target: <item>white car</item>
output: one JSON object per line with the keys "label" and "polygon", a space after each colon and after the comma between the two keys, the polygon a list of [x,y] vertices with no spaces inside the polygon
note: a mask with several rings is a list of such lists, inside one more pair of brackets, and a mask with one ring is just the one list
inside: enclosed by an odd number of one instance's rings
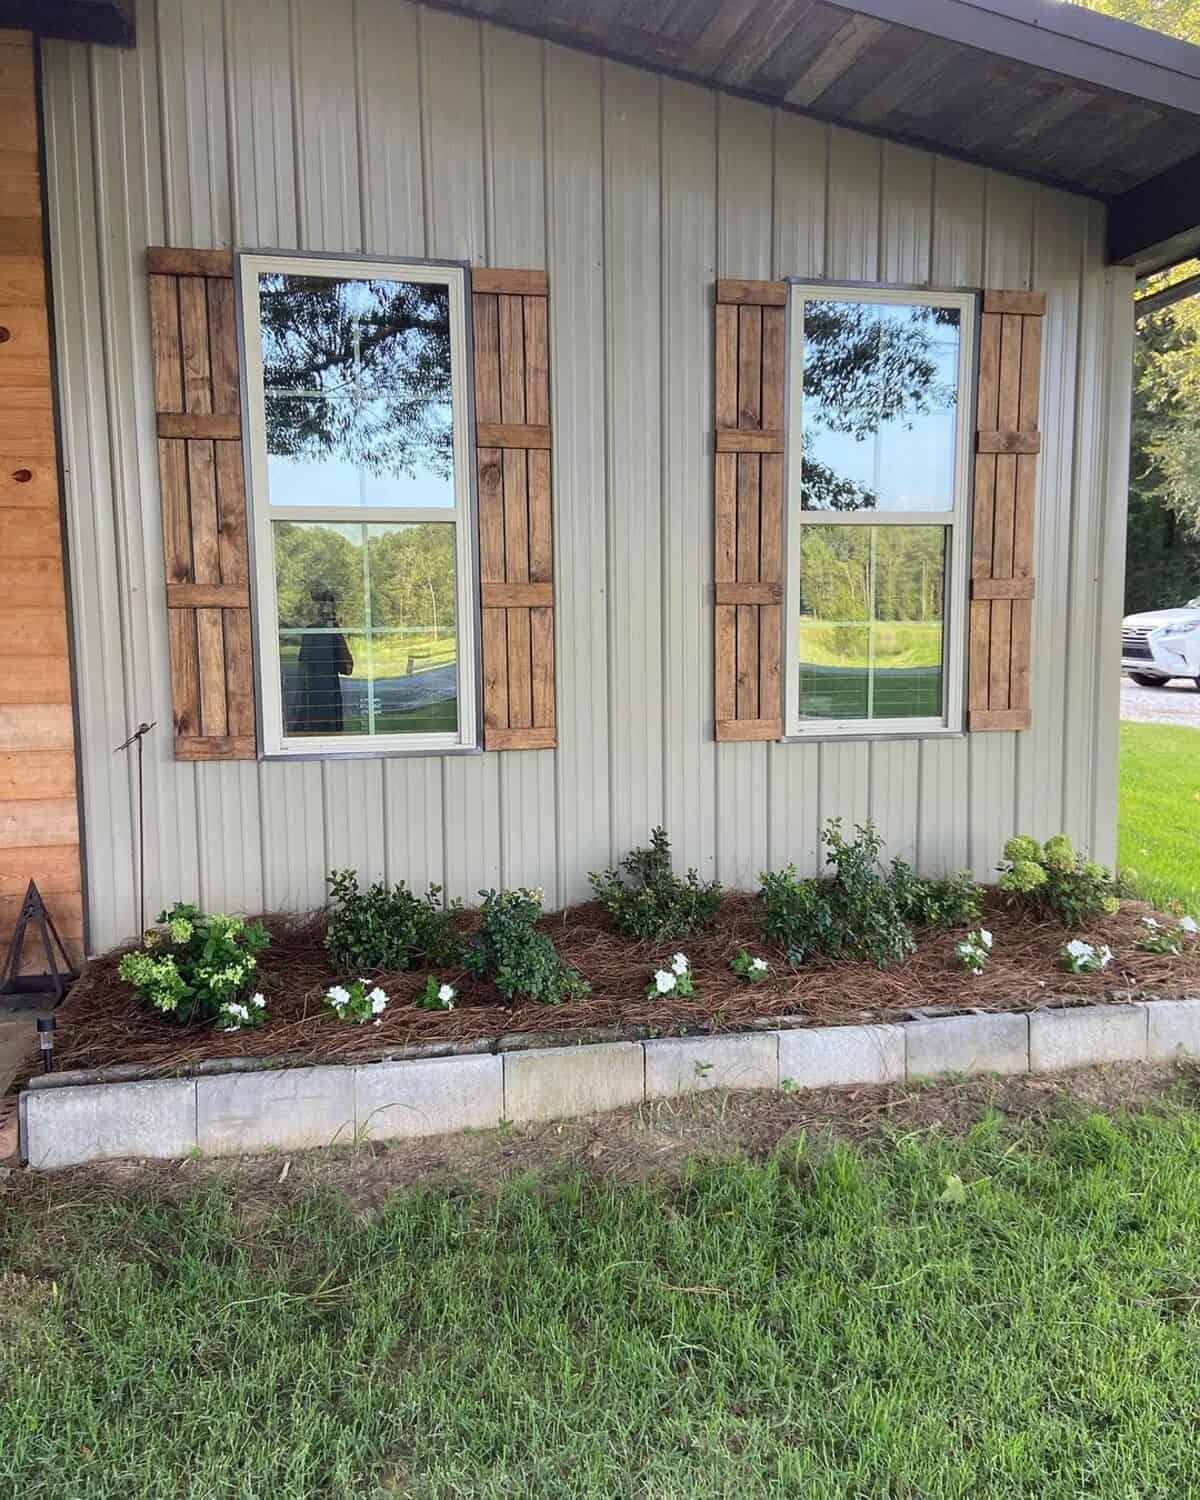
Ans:
{"label": "white car", "polygon": [[1123,620],[1121,669],[1138,685],[1161,687],[1173,678],[1190,678],[1200,689],[1200,598],[1194,598],[1184,606],[1129,615]]}

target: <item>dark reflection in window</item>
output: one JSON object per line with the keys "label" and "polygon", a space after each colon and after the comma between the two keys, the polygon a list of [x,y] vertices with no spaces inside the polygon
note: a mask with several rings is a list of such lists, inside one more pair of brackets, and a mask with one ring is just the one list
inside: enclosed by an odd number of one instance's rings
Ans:
{"label": "dark reflection in window", "polygon": [[269,495],[273,505],[365,506],[454,506],[449,290],[447,286],[374,277],[346,278],[271,272],[260,274],[259,284]]}
{"label": "dark reflection in window", "polygon": [[939,718],[943,713],[943,627],[946,527],[826,525],[804,527],[801,534],[800,711],[801,718],[848,720],[871,719]]}
{"label": "dark reflection in window", "polygon": [[802,508],[814,511],[947,511],[954,508],[960,312],[955,308],[829,300],[803,301]]}

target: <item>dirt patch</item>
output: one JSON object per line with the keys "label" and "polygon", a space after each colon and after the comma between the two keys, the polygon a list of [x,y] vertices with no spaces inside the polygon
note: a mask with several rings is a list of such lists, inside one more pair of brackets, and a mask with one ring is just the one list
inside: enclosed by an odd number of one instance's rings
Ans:
{"label": "dirt patch", "polygon": [[[263,1028],[227,1034],[208,1026],[182,1027],[146,1013],[117,974],[118,953],[95,961],[57,1013],[56,1057],[60,1070],[136,1065],[158,1075],[179,1071],[207,1059],[284,1056],[299,1062],[362,1060],[418,1044],[494,1042],[504,1033],[561,1034],[619,1030],[654,1035],[740,1030],[800,1015],[811,1024],[848,1024],[904,1018],[917,1009],[993,1011],[1027,1008],[1055,996],[1094,1001],[1127,991],[1179,994],[1200,990],[1200,943],[1192,943],[1182,957],[1141,952],[1135,947],[1145,906],[1133,902],[1080,935],[1113,948],[1116,961],[1104,975],[1068,975],[1057,966],[1064,930],[1009,910],[994,891],[986,895],[984,922],[996,935],[995,953],[984,974],[972,977],[953,964],[958,932],[919,932],[917,953],[886,972],[853,962],[812,963],[793,973],[782,950],[761,940],[754,897],[728,896],[713,930],[680,943],[634,943],[609,929],[595,903],[573,907],[542,922],[562,954],[593,986],[586,999],[555,1007],[532,1005],[506,1007],[493,987],[460,971],[441,971],[460,993],[454,1012],[418,1011],[413,1003],[428,971],[369,975],[387,989],[392,1002],[379,1027],[338,1024],[322,1007],[324,992],[339,976],[328,965],[321,920],[266,917],[273,945],[261,958],[261,987],[267,997],[271,1018]],[[698,992],[693,1000],[645,996],[647,977],[678,946],[689,953]],[[772,977],[750,988],[730,973],[730,962],[742,947],[769,959]]]}
{"label": "dirt patch", "polygon": [[984,1077],[922,1085],[895,1085],[801,1092],[714,1091],[571,1120],[403,1142],[368,1143],[309,1152],[161,1163],[144,1161],[101,1163],[54,1173],[14,1172],[0,1182],[0,1204],[36,1206],[68,1198],[73,1204],[95,1196],[158,1193],[177,1199],[212,1181],[229,1187],[249,1225],[260,1221],[277,1205],[319,1190],[337,1191],[362,1212],[375,1211],[392,1192],[417,1186],[486,1191],[520,1174],[579,1170],[614,1181],[677,1178],[694,1159],[762,1158],[798,1134],[882,1148],[897,1134],[932,1131],[965,1132],[991,1109],[1017,1123],[1090,1113],[1152,1109],[1200,1100],[1200,1079],[1194,1070],[1171,1065],[1123,1064],[1066,1074],[1013,1078]]}

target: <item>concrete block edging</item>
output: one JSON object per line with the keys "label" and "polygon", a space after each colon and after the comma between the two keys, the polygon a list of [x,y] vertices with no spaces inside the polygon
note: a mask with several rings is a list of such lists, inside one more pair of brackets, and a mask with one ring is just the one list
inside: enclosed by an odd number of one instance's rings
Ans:
{"label": "concrete block edging", "polygon": [[383,1062],[252,1069],[168,1079],[74,1083],[25,1089],[19,1097],[20,1156],[34,1168],[55,1168],[123,1156],[157,1158],[301,1149],[359,1141],[410,1138],[576,1116],[718,1088],[806,1089],[897,1082],[949,1073],[1038,1073],[1116,1062],[1200,1059],[1200,998],[949,1016],[890,1024],[801,1028],[572,1045]]}

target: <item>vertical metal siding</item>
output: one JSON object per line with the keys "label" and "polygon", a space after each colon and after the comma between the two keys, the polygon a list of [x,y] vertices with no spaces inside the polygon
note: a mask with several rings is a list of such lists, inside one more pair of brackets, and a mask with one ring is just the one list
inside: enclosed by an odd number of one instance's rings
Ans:
{"label": "vertical metal siding", "polygon": [[[587,872],[618,857],[664,817],[680,861],[744,886],[769,864],[818,868],[823,821],[876,819],[894,851],[926,868],[991,870],[1010,832],[1067,829],[1107,860],[1114,854],[1115,676],[1104,648],[1119,621],[1129,322],[1129,275],[1102,268],[1097,210],[1085,201],[394,0],[138,0],[139,50],[129,54],[49,42],[45,48],[48,167],[78,669],[93,948],[104,948],[134,931],[132,779],[111,749],[141,717],[162,724],[147,760],[148,905],[186,897],[226,907],[310,908],[321,900],[327,868],[355,863],[365,875],[443,884],[465,899],[495,882],[541,884],[559,904],[588,895]],[[549,269],[555,468],[559,749],[485,756],[221,765],[173,761],[144,248],[158,242],[426,255]],[[717,745],[712,742],[712,280],[716,276],[809,276],[1046,288],[1045,442],[1040,481],[1032,731],[906,742]]]}

